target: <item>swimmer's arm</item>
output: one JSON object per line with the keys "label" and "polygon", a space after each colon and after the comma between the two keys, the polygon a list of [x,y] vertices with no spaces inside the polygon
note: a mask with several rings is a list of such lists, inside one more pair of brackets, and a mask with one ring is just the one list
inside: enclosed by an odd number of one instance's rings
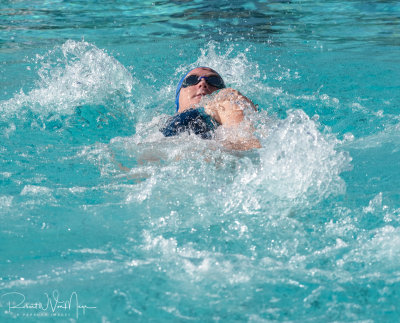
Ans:
{"label": "swimmer's arm", "polygon": [[116,160],[114,152],[110,150],[110,156],[113,163],[118,166],[119,169],[124,172],[128,173],[132,170],[131,169],[125,166],[121,163]]}
{"label": "swimmer's arm", "polygon": [[261,148],[261,145],[258,139],[253,135],[254,127],[250,124],[244,124],[244,109],[253,109],[255,112],[257,109],[253,102],[238,91],[231,88],[227,88],[219,91],[217,94],[205,107],[205,112],[211,116],[227,130],[240,130],[241,134],[245,134],[245,136],[231,136],[223,141],[225,146],[231,149],[240,150],[247,150],[255,148]]}

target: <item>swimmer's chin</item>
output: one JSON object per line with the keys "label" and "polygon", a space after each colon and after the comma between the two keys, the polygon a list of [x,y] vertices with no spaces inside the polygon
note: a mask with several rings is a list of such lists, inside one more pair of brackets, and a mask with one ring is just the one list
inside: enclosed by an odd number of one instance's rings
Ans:
{"label": "swimmer's chin", "polygon": [[202,107],[203,107],[209,103],[214,97],[212,94],[206,94],[208,95],[204,95],[200,97],[198,102],[197,106]]}
{"label": "swimmer's chin", "polygon": [[204,107],[211,99],[211,95],[207,94],[205,95],[198,95],[194,97],[191,101],[191,103],[189,106],[182,110],[183,111],[191,109],[195,109],[197,108]]}
{"label": "swimmer's chin", "polygon": [[207,94],[199,94],[195,96],[194,95],[193,101],[192,99],[193,104],[200,104],[198,103],[202,102],[203,99],[209,95]]}

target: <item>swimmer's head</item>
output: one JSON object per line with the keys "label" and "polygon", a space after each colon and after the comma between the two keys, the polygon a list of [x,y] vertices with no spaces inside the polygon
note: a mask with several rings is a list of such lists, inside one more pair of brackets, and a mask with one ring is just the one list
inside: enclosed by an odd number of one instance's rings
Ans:
{"label": "swimmer's head", "polygon": [[182,112],[198,104],[203,96],[208,95],[222,88],[226,88],[224,82],[219,74],[214,70],[210,68],[206,67],[198,67],[191,70],[183,76],[179,83],[177,87],[175,103],[176,103],[176,111]]}

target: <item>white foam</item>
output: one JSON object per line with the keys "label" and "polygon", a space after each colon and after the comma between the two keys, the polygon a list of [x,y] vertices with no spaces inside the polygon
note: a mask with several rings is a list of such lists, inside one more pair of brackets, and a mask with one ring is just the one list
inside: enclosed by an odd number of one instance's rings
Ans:
{"label": "white foam", "polygon": [[14,198],[13,196],[5,195],[0,195],[0,209],[3,208],[7,208],[11,207],[12,203],[12,202]]}
{"label": "white foam", "polygon": [[361,234],[357,240],[358,244],[351,251],[343,257],[343,264],[354,262],[368,264],[368,272],[373,274],[377,271],[383,275],[385,271],[395,270],[400,274],[399,270],[400,248],[400,228],[396,228],[390,225],[383,226],[385,227],[374,230],[372,238],[363,237]]}
{"label": "white foam", "polygon": [[372,213],[378,210],[378,209],[382,209],[382,199],[383,195],[381,191],[379,194],[378,194],[370,201],[368,206],[363,208],[363,212],[366,213]]}
{"label": "white foam", "polygon": [[260,73],[258,64],[254,62],[250,62],[244,52],[240,52],[236,55],[233,46],[231,46],[225,50],[218,48],[218,45],[214,42],[209,42],[205,48],[201,50],[201,55],[191,67],[204,66],[210,67],[216,70],[219,74],[223,75],[226,84],[235,88],[250,90],[260,77]]}
{"label": "white foam", "polygon": [[12,175],[12,173],[10,172],[0,172],[0,176],[1,176],[5,179],[6,178],[10,178]]}
{"label": "white foam", "polygon": [[[142,249],[157,253],[163,266],[169,266],[170,263],[173,267],[181,268],[183,271],[180,277],[174,277],[174,279],[180,279],[184,281],[188,279],[195,281],[210,280],[223,281],[229,284],[235,284],[248,282],[251,278],[248,268],[244,265],[250,261],[247,257],[240,255],[233,255],[232,257],[238,260],[234,262],[224,259],[224,255],[218,252],[204,251],[197,250],[190,244],[179,247],[175,238],[171,238],[167,239],[162,236],[153,237],[150,232],[144,231],[145,244]],[[175,274],[177,272],[173,271],[171,273]],[[239,267],[236,262],[240,263]]]}
{"label": "white foam", "polygon": [[20,194],[21,195],[50,195],[52,191],[50,188],[42,186],[30,185],[25,185]]}
{"label": "white foam", "polygon": [[260,137],[263,148],[259,150],[261,167],[248,162],[236,179],[236,183],[232,190],[232,200],[247,201],[256,206],[268,204],[274,196],[282,200],[288,200],[295,203],[301,201],[308,203],[315,203],[325,198],[331,194],[343,194],[345,190],[345,183],[339,176],[341,172],[349,169],[351,158],[346,154],[335,149],[337,142],[333,136],[323,135],[318,129],[317,123],[309,118],[302,110],[288,111],[288,117],[284,120],[277,120],[269,123],[270,129]]}
{"label": "white foam", "polygon": [[35,87],[26,94],[22,91],[9,100],[0,102],[0,111],[6,116],[13,112],[19,111],[23,107],[28,107],[35,112],[44,115],[55,113],[66,115],[73,113],[76,106],[84,104],[101,104],[110,96],[120,93],[130,96],[133,88],[134,81],[129,71],[115,59],[89,42],[68,40],[64,44],[56,47],[43,56],[37,56],[38,72],[39,79]]}
{"label": "white foam", "polygon": [[361,137],[354,140],[348,143],[347,143],[346,147],[359,150],[376,148],[384,145],[389,144],[393,146],[395,151],[398,143],[400,139],[400,123],[396,123],[398,124],[385,126],[385,128],[383,131],[375,133],[371,135]]}

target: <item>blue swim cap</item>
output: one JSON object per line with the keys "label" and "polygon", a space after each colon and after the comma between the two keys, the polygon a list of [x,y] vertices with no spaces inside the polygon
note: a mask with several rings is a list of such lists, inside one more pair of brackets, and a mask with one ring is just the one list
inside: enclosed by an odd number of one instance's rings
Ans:
{"label": "blue swim cap", "polygon": [[198,66],[188,71],[180,80],[177,87],[176,92],[175,105],[176,103],[176,113],[179,109],[179,98],[182,85],[183,82],[187,75],[192,71],[197,68],[207,68],[212,70],[218,74],[218,73],[211,68],[209,67],[202,66]]}

